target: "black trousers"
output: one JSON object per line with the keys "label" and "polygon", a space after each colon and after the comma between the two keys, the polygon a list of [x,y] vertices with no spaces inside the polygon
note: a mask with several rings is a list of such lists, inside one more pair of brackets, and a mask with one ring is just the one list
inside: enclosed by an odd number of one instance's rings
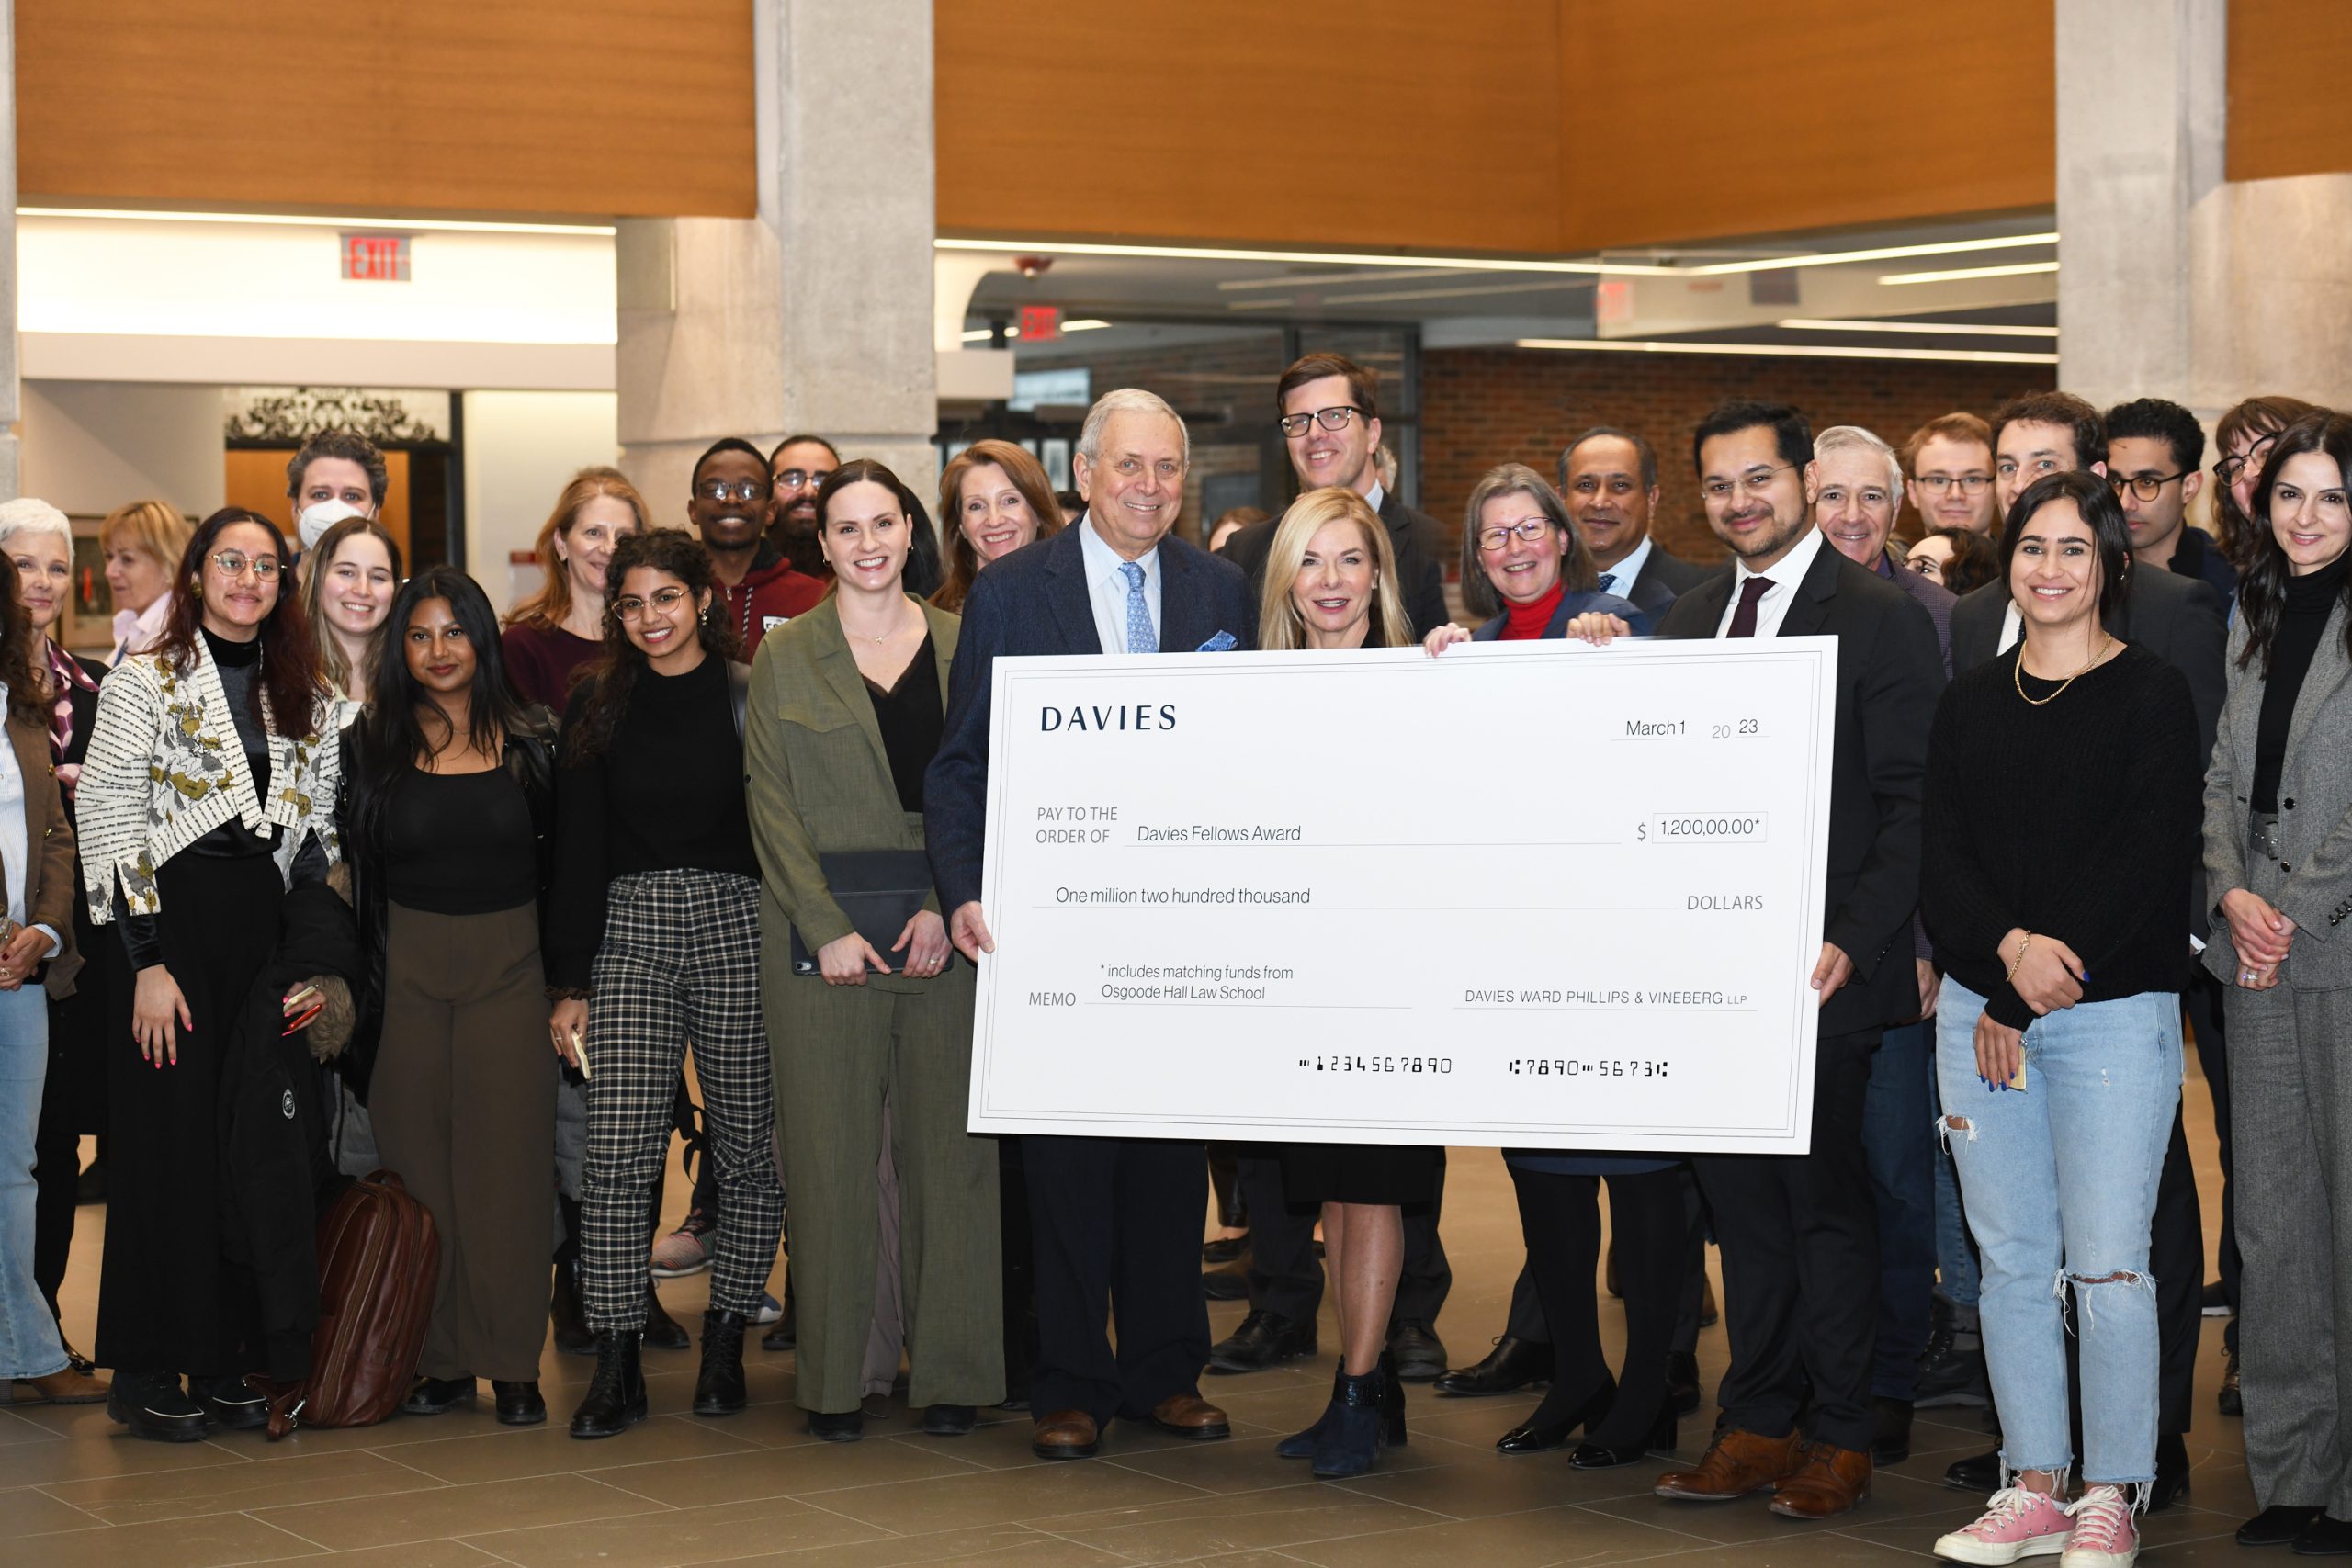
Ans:
{"label": "black trousers", "polygon": [[2236,1241],[2229,1063],[2223,1002],[2226,987],[2200,964],[2182,993],[2184,1008],[2213,1104],[2222,1179],[2222,1222],[2218,1255],[2219,1280],[2232,1312],[2225,1331],[2225,1344],[2234,1348],[2237,1340],[2242,1261]]}
{"label": "black trousers", "polygon": [[[1685,1164],[1671,1172],[1682,1202],[1679,1235],[1680,1271],[1677,1314],[1669,1351],[1694,1352],[1704,1295],[1706,1225],[1704,1202],[1692,1170]],[[1530,1264],[1524,1263],[1514,1282],[1504,1332],[1508,1337],[1533,1343],[1550,1343],[1552,1337]],[[1617,1213],[1614,1184],[1610,1190],[1611,1229],[1628,1223]]]}
{"label": "black trousers", "polygon": [[[1271,1145],[1250,1145],[1236,1159],[1250,1227],[1248,1277],[1251,1309],[1270,1311],[1296,1323],[1315,1322],[1325,1286],[1324,1269],[1313,1251],[1313,1231],[1318,1216],[1315,1208],[1291,1209],[1285,1198],[1281,1164]],[[1402,1268],[1390,1321],[1433,1324],[1450,1292],[1452,1274],[1439,1231],[1443,1189],[1443,1159],[1442,1149],[1433,1202],[1404,1210]]]}
{"label": "black trousers", "polygon": [[1873,1435],[1869,1396],[1878,1309],[1878,1227],[1861,1135],[1870,1059],[1882,1033],[1875,1030],[1819,1039],[1810,1149],[1805,1156],[1702,1155],[1693,1164],[1713,1213],[1724,1275],[1724,1311],[1732,1357],[1720,1396],[1726,1425],[1771,1438],[1788,1435],[1811,1394],[1810,1437],[1843,1449],[1868,1450]]}
{"label": "black trousers", "polygon": [[2181,1115],[2177,1109],[2160,1178],[2152,1229],[2149,1267],[2155,1279],[2160,1337],[2158,1432],[2185,1435],[2192,1424],[2195,1363],[2202,1327],[2201,1304],[2204,1253],[2201,1209]]}
{"label": "black trousers", "polygon": [[119,933],[106,929],[99,938],[114,974],[108,994],[108,1198],[94,1359],[101,1366],[144,1373],[237,1374],[265,1364],[260,1303],[252,1271],[231,1261],[223,1249],[220,1106],[228,1032],[277,939],[283,886],[271,857],[214,858],[186,850],[157,869],[164,961],[186,999],[194,1028],[178,1032],[177,1063],[158,1068],[143,1059],[130,1032],[133,977]]}
{"label": "black trousers", "polygon": [[[1105,1424],[1116,1416],[1147,1416],[1157,1404],[1178,1394],[1195,1394],[1209,1348],[1208,1315],[1199,1280],[1201,1222],[1206,1201],[1205,1153],[1202,1143],[1124,1138],[1025,1136],[1022,1154],[1030,1200],[1039,1349],[1030,1385],[1031,1407],[1039,1418],[1075,1408]],[[1106,1319],[1115,1321],[1116,1351],[1105,1337]]]}
{"label": "black trousers", "polygon": [[50,1056],[41,1111],[36,1132],[34,1176],[36,1190],[33,1278],[55,1315],[77,1220],[80,1137],[106,1132],[106,1057],[110,967],[100,942],[119,948],[119,937],[110,927],[102,934],[88,921],[85,901],[76,897],[73,924],[76,947],[86,958],[73,996],[50,1001]]}
{"label": "black trousers", "polygon": [[[1587,1440],[1614,1446],[1640,1446],[1657,1424],[1667,1398],[1665,1364],[1679,1311],[1684,1264],[1681,1172],[1671,1170],[1607,1176],[1611,1219],[1625,1310],[1626,1343],[1614,1400],[1604,1417],[1588,1428]],[[1563,1421],[1611,1379],[1601,1348],[1595,1282],[1601,1236],[1599,1192],[1603,1177],[1536,1171],[1511,1165],[1531,1271],[1554,1335],[1555,1371],[1550,1391],[1530,1424]]]}
{"label": "black trousers", "polygon": [[[33,1268],[35,1281],[53,1315],[60,1315],[59,1293],[66,1270],[75,1225],[79,1175],[79,1134],[70,1114],[55,1111],[46,1098],[36,1131],[33,1175],[36,1188]],[[86,967],[103,970],[103,954],[99,962]],[[113,932],[107,931],[106,941],[118,942]]]}

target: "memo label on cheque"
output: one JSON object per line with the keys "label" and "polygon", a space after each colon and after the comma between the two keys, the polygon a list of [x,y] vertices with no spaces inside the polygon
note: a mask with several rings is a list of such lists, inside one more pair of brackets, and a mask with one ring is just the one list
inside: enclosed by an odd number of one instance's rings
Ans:
{"label": "memo label on cheque", "polygon": [[[1474,644],[1450,649],[1001,659],[995,662],[983,899],[997,951],[979,964],[969,1126],[978,1132],[1671,1151],[1802,1153],[1808,1147],[1815,1000],[1808,981],[1821,944],[1837,650],[1834,638]],[[1252,1083],[1243,1102],[1218,1087]]]}

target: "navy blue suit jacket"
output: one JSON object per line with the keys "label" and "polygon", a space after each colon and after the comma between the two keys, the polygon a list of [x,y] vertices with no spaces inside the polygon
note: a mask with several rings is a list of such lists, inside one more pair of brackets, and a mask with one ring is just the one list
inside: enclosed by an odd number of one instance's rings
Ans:
{"label": "navy blue suit jacket", "polygon": [[1653,542],[1650,554],[1635,580],[1630,585],[1619,583],[1615,592],[1629,600],[1653,619],[1660,618],[1677,597],[1695,587],[1715,573],[1731,570],[1726,564],[1710,567],[1690,562],[1673,556]]}
{"label": "navy blue suit jacket", "polygon": [[[961,633],[953,663],[943,740],[925,779],[925,838],[943,910],[949,912],[981,897],[993,661],[997,657],[1102,653],[1086,577],[1081,534],[1091,523],[1082,517],[1076,525],[993,562],[977,577],[964,607]],[[1244,650],[1254,646],[1255,623],[1248,581],[1239,568],[1170,536],[1158,546],[1161,577],[1160,651],[1192,653],[1224,631]]]}

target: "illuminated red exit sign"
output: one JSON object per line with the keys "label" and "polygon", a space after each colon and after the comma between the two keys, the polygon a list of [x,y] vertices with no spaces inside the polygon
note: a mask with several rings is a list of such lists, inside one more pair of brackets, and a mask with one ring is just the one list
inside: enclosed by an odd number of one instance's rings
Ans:
{"label": "illuminated red exit sign", "polygon": [[345,279],[374,281],[408,281],[411,277],[411,236],[378,233],[345,233],[341,236],[342,275]]}
{"label": "illuminated red exit sign", "polygon": [[1018,335],[1022,341],[1033,343],[1058,339],[1063,332],[1063,313],[1061,308],[1043,305],[1023,305],[1020,310]]}

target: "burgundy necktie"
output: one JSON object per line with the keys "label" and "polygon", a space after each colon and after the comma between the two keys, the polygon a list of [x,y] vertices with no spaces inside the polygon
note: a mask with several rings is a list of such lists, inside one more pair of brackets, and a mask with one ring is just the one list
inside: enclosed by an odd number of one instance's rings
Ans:
{"label": "burgundy necktie", "polygon": [[1772,580],[1760,576],[1751,576],[1742,584],[1740,599],[1736,608],[1726,635],[1733,638],[1753,637],[1757,632],[1758,601],[1773,586]]}

